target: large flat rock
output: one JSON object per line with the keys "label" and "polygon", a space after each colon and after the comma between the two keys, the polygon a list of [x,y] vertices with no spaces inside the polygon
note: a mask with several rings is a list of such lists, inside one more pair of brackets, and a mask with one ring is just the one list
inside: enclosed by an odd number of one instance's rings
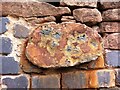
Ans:
{"label": "large flat rock", "polygon": [[0,10],[0,14],[1,12],[3,16],[9,15],[18,16],[27,17],[42,16],[51,16],[49,15],[54,16],[58,16],[64,14],[69,14],[71,12],[69,8],[67,7],[56,7],[47,3],[43,2],[2,2],[2,9]]}
{"label": "large flat rock", "polygon": [[48,68],[51,67],[64,67],[73,66],[80,63],[88,62],[92,60],[96,60],[102,53],[102,41],[100,36],[97,32],[83,24],[77,23],[62,23],[60,24],[51,23],[47,24],[43,24],[40,26],[35,30],[33,32],[29,37],[25,52],[26,56],[30,62],[40,67]]}

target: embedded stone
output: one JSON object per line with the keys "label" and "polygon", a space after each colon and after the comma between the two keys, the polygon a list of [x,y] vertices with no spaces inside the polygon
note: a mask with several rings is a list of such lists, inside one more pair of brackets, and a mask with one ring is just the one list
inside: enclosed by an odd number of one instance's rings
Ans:
{"label": "embedded stone", "polygon": [[61,5],[66,6],[73,6],[86,7],[97,7],[97,0],[92,1],[92,2],[88,0],[84,1],[80,0],[61,0],[60,3]]}
{"label": "embedded stone", "polygon": [[2,2],[2,9],[0,10],[0,14],[1,12],[3,16],[8,15],[16,16],[27,17],[42,16],[59,16],[63,14],[70,14],[71,12],[69,8],[67,7],[56,7],[52,5],[45,2]]}
{"label": "embedded stone", "polygon": [[5,17],[1,17],[0,20],[0,34],[2,34],[7,31],[6,24],[9,23],[9,19]]}
{"label": "embedded stone", "polygon": [[30,30],[26,27],[22,25],[18,24],[17,23],[14,27],[14,36],[18,38],[24,38],[28,37]]}
{"label": "embedded stone", "polygon": [[102,41],[100,36],[96,31],[91,28],[90,28],[83,24],[77,23],[65,23],[57,24],[53,23],[47,24],[41,24],[29,37],[27,45],[26,44],[25,54],[29,61],[38,66],[41,67],[47,68],[52,67],[65,67],[77,65],[77,64],[87,62],[94,60],[95,60],[99,57],[98,56],[102,55],[102,49],[103,51],[102,45]]}
{"label": "embedded stone", "polygon": [[83,23],[86,23],[95,24],[102,21],[102,17],[100,12],[96,9],[95,9],[82,8],[78,9],[73,10],[73,15],[77,21],[79,21]]}

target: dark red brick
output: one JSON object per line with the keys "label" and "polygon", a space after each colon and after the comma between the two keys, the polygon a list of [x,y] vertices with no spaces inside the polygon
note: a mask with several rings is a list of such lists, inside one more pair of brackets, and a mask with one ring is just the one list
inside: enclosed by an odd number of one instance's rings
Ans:
{"label": "dark red brick", "polygon": [[0,67],[1,65],[0,69],[0,71],[1,69],[0,74],[18,74],[20,69],[19,66],[18,61],[17,63],[14,59],[14,57],[6,57],[2,56],[1,58],[0,56]]}
{"label": "dark red brick", "polygon": [[120,56],[120,51],[116,50],[106,50],[106,54],[105,59],[106,57],[105,61],[107,66],[114,67],[120,67],[120,60],[119,62]]}
{"label": "dark red brick", "polygon": [[5,17],[0,17],[0,34],[6,33],[5,32],[9,29],[6,28],[6,24],[9,23],[9,19]]}
{"label": "dark red brick", "polygon": [[18,76],[3,76],[2,79],[2,84],[7,86],[7,89],[10,90],[8,89],[13,90],[11,89],[17,90],[18,89],[27,90],[28,87],[29,89],[29,77],[25,75],[20,75]]}
{"label": "dark red brick", "polygon": [[63,73],[62,76],[62,88],[76,89],[83,88],[88,88],[88,80],[87,73],[83,71],[79,72],[73,72]]}
{"label": "dark red brick", "polygon": [[6,37],[0,37],[0,53],[3,54],[10,54],[12,51],[12,43],[10,39]]}
{"label": "dark red brick", "polygon": [[119,86],[120,86],[120,69],[116,69],[116,85]]}
{"label": "dark red brick", "polygon": [[115,86],[115,74],[114,70],[102,69],[101,70],[97,70],[89,71],[89,88],[94,88],[107,87],[111,87]]}
{"label": "dark red brick", "polygon": [[41,89],[45,88],[48,89],[52,88],[56,89],[60,89],[60,75],[56,75],[58,74],[54,75],[53,74],[51,75],[42,75],[36,76],[32,76],[32,89],[38,88]]}

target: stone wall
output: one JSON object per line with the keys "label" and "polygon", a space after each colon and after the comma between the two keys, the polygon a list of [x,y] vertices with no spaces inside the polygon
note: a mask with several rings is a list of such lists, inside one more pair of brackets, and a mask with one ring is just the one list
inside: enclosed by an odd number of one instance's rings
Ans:
{"label": "stone wall", "polygon": [[[3,0],[0,4],[0,80],[0,88],[19,89],[26,89],[30,90],[35,89],[44,89],[42,88],[51,89],[49,88],[56,89],[65,89],[98,90],[120,90],[120,68],[119,70],[120,64],[120,26],[120,1],[116,0],[116,2],[105,2],[102,0],[91,2],[75,2],[75,0],[62,0],[59,2],[40,2],[40,0],[33,0],[35,1],[30,0],[17,2],[16,0]],[[58,24],[63,23],[72,23],[73,25],[76,23],[80,23],[92,28],[93,31],[98,32],[100,36],[101,34],[104,49],[102,54],[95,60],[88,62],[79,64],[71,67],[49,68],[45,68],[34,65],[26,58],[25,50],[27,41],[29,37],[36,28],[46,23],[49,24],[54,23]]]}

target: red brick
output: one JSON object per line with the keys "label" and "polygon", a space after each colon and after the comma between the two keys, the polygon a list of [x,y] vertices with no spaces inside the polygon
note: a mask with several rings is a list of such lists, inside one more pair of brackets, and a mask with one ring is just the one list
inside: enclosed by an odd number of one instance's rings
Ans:
{"label": "red brick", "polygon": [[100,24],[100,28],[101,32],[109,32],[107,33],[114,32],[120,32],[120,22],[103,22]]}
{"label": "red brick", "polygon": [[53,75],[38,75],[34,76],[33,74],[32,79],[32,89],[38,88],[41,89],[45,88],[48,89],[52,88],[56,89],[60,89],[60,75],[58,74],[59,75],[55,74],[51,74]]}
{"label": "red brick", "polygon": [[113,70],[103,69],[99,70],[97,70],[89,71],[89,88],[94,88],[107,87],[111,87],[115,86],[115,74]]}
{"label": "red brick", "polygon": [[105,36],[103,40],[104,40],[103,43],[104,44],[104,48],[109,49],[120,49],[120,33],[113,33],[115,34],[111,34],[105,35]]}
{"label": "red brick", "polygon": [[76,71],[78,72],[73,72],[63,73],[62,76],[62,88],[76,89],[83,88],[88,88],[88,75],[86,71]]}
{"label": "red brick", "polygon": [[120,86],[120,69],[116,69],[116,85],[119,86]]}

